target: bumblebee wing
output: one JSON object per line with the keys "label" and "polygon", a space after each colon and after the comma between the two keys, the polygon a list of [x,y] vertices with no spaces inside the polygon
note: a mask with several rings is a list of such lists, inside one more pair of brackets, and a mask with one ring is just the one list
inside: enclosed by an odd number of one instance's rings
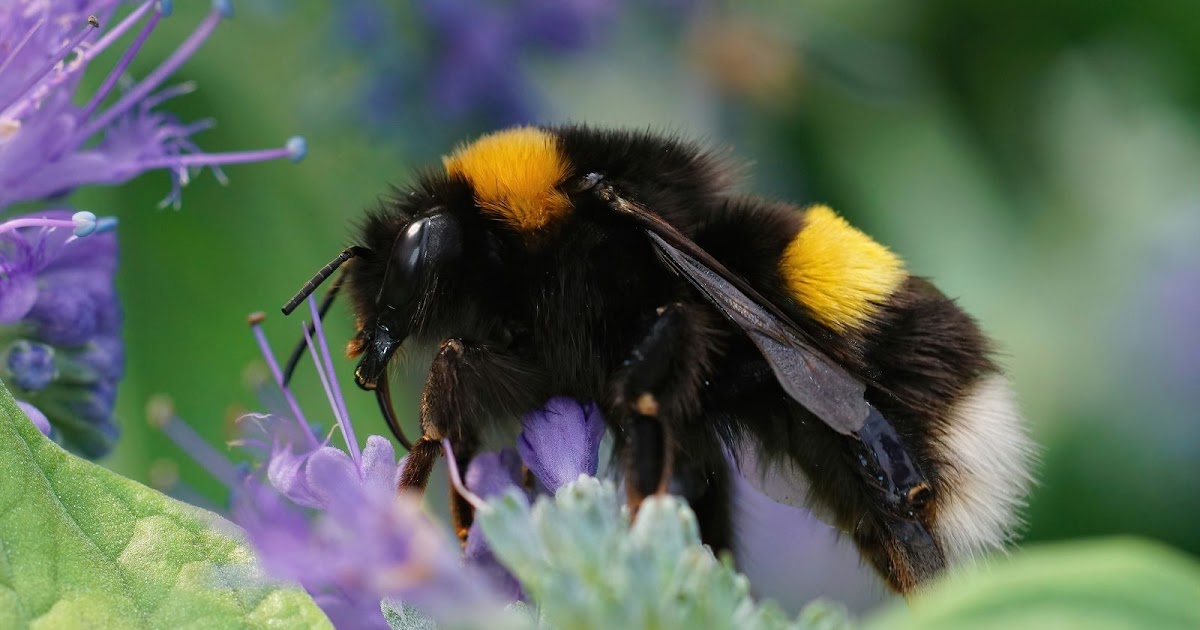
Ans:
{"label": "bumblebee wing", "polygon": [[792,328],[770,313],[767,308],[752,299],[721,274],[669,243],[656,232],[648,233],[666,261],[687,279],[728,318],[744,330],[771,366],[779,383],[790,396],[831,427],[843,434],[851,434],[861,428],[869,413],[869,408],[864,396],[866,387],[840,366],[801,339]]}
{"label": "bumblebee wing", "polygon": [[610,186],[603,184],[598,192],[616,211],[630,217],[643,226],[665,262],[688,280],[729,319],[743,329],[768,362],[781,386],[794,399],[836,431],[848,435],[856,432],[862,427],[871,410],[864,396],[866,387],[842,367],[805,340],[803,334],[783,311],[662,218],[617,195]]}

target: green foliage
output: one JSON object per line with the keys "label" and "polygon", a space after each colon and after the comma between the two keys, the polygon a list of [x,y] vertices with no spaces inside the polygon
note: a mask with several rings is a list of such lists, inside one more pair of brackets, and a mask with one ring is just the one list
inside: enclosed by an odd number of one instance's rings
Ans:
{"label": "green foliage", "polygon": [[388,624],[394,630],[434,630],[438,627],[434,622],[414,607],[398,601],[385,599],[381,603],[381,609]]}
{"label": "green foliage", "polygon": [[575,630],[598,628],[811,628],[832,629],[846,626],[845,613],[821,602],[802,613],[800,620],[791,620],[774,604],[753,602],[747,580],[701,545],[695,516],[682,500],[674,497],[655,497],[645,501],[631,525],[612,484],[585,477],[561,489],[553,500],[541,497],[531,509],[521,496],[511,493],[492,501],[492,510],[476,514],[496,554],[521,582],[526,593],[537,603],[541,626]]}
{"label": "green foliage", "polygon": [[323,614],[302,590],[265,585],[252,579],[254,568],[252,552],[237,538],[236,527],[213,514],[179,502],[64,451],[40,433],[16,406],[8,391],[0,385],[0,547],[0,627],[9,628],[142,628],[293,628],[330,627]]}
{"label": "green foliage", "polygon": [[[793,620],[772,603],[751,600],[747,580],[701,545],[694,515],[682,501],[671,496],[647,499],[631,526],[612,484],[583,476],[551,498],[540,497],[532,508],[515,492],[493,499],[490,509],[476,514],[498,558],[513,571],[534,605],[513,607],[525,615],[491,617],[506,627],[583,630],[594,628],[786,628],[812,630],[848,630],[855,626],[842,606],[824,601],[812,602]],[[1168,547],[1132,538],[1048,545],[1019,552],[1010,558],[952,573],[912,600],[884,610],[858,625],[865,630],[1034,628],[1163,629],[1200,628],[1200,562]],[[429,620],[400,604],[384,604],[385,615],[395,630],[434,628]]]}
{"label": "green foliage", "polygon": [[1200,563],[1183,553],[1161,545],[1134,539],[1121,538],[1049,545],[1024,551],[991,567],[980,567],[961,575],[950,575],[908,605],[900,605],[878,616],[866,625],[867,630],[904,630],[1040,628],[1103,630],[1154,628],[1158,630],[1200,628]]}

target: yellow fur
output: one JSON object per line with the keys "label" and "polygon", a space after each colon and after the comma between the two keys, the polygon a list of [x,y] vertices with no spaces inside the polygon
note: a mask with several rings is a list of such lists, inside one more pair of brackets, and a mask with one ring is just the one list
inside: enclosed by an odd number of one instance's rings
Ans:
{"label": "yellow fur", "polygon": [[531,127],[520,127],[488,134],[457,150],[443,161],[448,174],[465,178],[474,188],[477,203],[484,212],[497,218],[519,231],[535,232],[570,211],[570,201],[556,186],[567,176],[568,166],[560,153],[554,136],[542,130]]}
{"label": "yellow fur", "polygon": [[901,259],[885,247],[852,226],[827,206],[817,205],[808,209],[803,226],[785,250],[780,264],[782,274],[795,296],[819,322],[838,332],[859,328],[876,313],[879,305],[898,288],[907,276]]}

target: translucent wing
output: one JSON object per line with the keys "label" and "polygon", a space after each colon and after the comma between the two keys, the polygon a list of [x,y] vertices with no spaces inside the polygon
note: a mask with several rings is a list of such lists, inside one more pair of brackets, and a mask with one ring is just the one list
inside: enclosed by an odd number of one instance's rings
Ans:
{"label": "translucent wing", "polygon": [[620,213],[632,218],[644,227],[665,262],[687,279],[730,320],[743,329],[771,366],[779,383],[790,396],[832,428],[842,434],[854,434],[862,427],[871,410],[864,397],[865,386],[842,367],[805,340],[802,332],[781,309],[759,294],[756,290],[664,220],[636,204],[617,195],[609,185],[601,183],[597,193]]}

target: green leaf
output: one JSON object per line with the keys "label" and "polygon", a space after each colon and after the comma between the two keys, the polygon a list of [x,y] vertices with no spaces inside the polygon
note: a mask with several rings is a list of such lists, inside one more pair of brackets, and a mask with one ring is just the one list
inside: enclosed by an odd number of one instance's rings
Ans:
{"label": "green leaf", "polygon": [[6,389],[0,384],[0,573],[0,628],[37,628],[327,628],[332,627],[315,603],[300,588],[269,585],[257,579],[252,553],[240,538],[237,528],[216,515],[172,499],[67,452],[42,435],[25,416]]}
{"label": "green leaf", "polygon": [[895,606],[872,619],[867,629],[903,630],[1040,628],[1104,630],[1153,628],[1157,630],[1200,628],[1200,562],[1174,549],[1139,539],[1119,538],[1054,544],[1028,548],[989,567],[979,567],[946,577],[905,606]]}

